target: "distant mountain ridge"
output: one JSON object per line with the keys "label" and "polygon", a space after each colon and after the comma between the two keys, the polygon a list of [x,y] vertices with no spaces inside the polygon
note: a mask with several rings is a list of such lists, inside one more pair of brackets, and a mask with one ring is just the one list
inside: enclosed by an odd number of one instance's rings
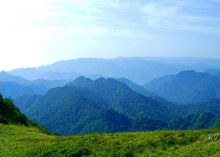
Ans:
{"label": "distant mountain ridge", "polygon": [[182,71],[175,75],[170,75],[158,78],[153,80],[149,82],[144,85],[145,88],[152,92],[154,92],[165,99],[179,103],[195,103],[205,101],[212,99],[220,99],[220,78],[218,78],[207,73],[196,72],[192,70],[187,70],[189,71]]}
{"label": "distant mountain ridge", "polygon": [[146,57],[131,57],[129,58],[116,58],[112,59],[90,58],[84,58],[62,61],[57,62],[53,64],[36,68],[18,69],[13,70],[8,72],[10,74],[23,77],[29,80],[40,79],[74,79],[81,75],[90,77],[97,76],[109,77],[118,78],[124,77],[134,82],[142,85],[148,81],[165,75],[178,73],[178,72],[183,70],[192,69],[200,71],[204,71],[211,68],[216,68],[220,67],[220,60],[211,59],[205,58],[176,58]]}
{"label": "distant mountain ridge", "polygon": [[14,99],[14,98],[19,97],[25,95],[44,95],[47,91],[49,89],[54,87],[61,86],[65,85],[69,80],[47,80],[41,79],[30,81],[18,76],[9,75],[8,73],[4,72],[0,72],[0,87],[1,85],[0,91],[4,97],[10,97]]}
{"label": "distant mountain ridge", "polygon": [[49,80],[67,80],[76,78],[81,75],[77,73],[72,71],[70,72],[65,72],[49,71],[43,71],[39,70],[36,68],[23,68],[19,69],[18,69],[6,72],[8,73],[8,74],[16,76],[19,76],[31,81],[40,79]]}

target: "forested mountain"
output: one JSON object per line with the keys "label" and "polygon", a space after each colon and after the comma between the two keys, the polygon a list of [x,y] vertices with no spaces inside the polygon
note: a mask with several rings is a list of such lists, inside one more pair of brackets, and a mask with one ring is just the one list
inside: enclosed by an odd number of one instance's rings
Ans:
{"label": "forested mountain", "polygon": [[[40,124],[35,122],[35,121],[30,120],[23,114],[20,111],[14,104],[12,99],[4,98],[2,96],[0,92],[0,120],[1,146],[0,145],[1,151],[3,146],[1,142],[6,141],[2,135],[2,133],[4,130],[3,128],[2,130],[2,125],[8,125],[6,126],[17,125],[18,127],[17,132],[21,132],[23,130],[19,127],[25,126],[26,127],[34,127],[40,134],[40,132],[46,135],[47,134],[55,134],[53,133]],[[9,132],[13,130],[10,130],[6,132],[10,134]],[[14,137],[18,136],[20,135],[15,134]],[[2,152],[0,152],[1,157],[2,156]],[[31,130],[32,129],[28,130],[31,131]],[[20,136],[22,136],[21,134]],[[7,139],[8,141],[8,138]]]}
{"label": "forested mountain", "polygon": [[191,111],[202,112],[208,112],[216,115],[220,115],[220,100],[216,99],[211,99],[211,100],[203,102],[192,104],[188,104],[183,106],[184,109],[182,109],[187,111],[187,113],[193,112]]}
{"label": "forested mountain", "polygon": [[100,99],[93,93],[79,88],[71,87],[65,86],[67,87],[60,87],[52,89],[28,110],[26,113],[29,117],[35,119],[45,125],[49,129],[64,135],[68,134],[81,133],[88,133],[96,131],[103,132],[125,131],[130,125],[130,120],[126,117],[108,109],[104,106],[106,106],[105,102]]}
{"label": "forested mountain", "polygon": [[220,62],[219,60],[203,58],[183,58],[155,57],[154,58],[150,57],[139,58],[137,57],[121,58],[108,59],[88,58],[84,58],[62,61],[60,61],[50,65],[35,68],[21,69],[16,69],[8,72],[10,74],[23,77],[29,80],[42,79],[54,80],[61,79],[67,80],[69,79],[73,79],[81,75],[93,78],[94,76],[98,76],[118,78],[124,77],[138,84],[142,85],[148,81],[165,75],[178,73],[178,72],[183,70],[192,69],[200,71],[204,71],[211,68],[216,68],[220,67]]}
{"label": "forested mountain", "polygon": [[42,95],[22,95],[22,96],[14,98],[14,102],[18,108],[19,108],[21,112],[25,112],[31,107],[33,107],[31,106],[37,102],[35,101],[39,101],[42,97]]}
{"label": "forested mountain", "polygon": [[216,127],[220,122],[220,117],[218,117],[215,115],[214,114],[205,112],[206,113],[197,113],[190,114],[180,118],[176,118],[168,122],[168,125],[170,129],[180,130],[193,129],[198,129],[205,128]]}
{"label": "forested mountain", "polygon": [[[168,102],[158,97],[147,97],[132,90],[125,84],[114,79],[108,78],[109,79],[100,78],[94,81],[84,77],[80,77],[64,86],[51,89],[43,96],[26,96],[15,99],[17,105],[29,118],[34,119],[46,126],[49,129],[60,134],[65,135],[78,133],[105,132],[132,131],[167,129],[175,128],[176,125],[178,129],[180,124],[176,124],[176,121],[169,121],[185,114],[195,114],[191,112],[197,111],[196,106],[192,109],[187,109],[187,106],[182,106]],[[191,126],[196,128],[198,120],[188,124],[184,129],[189,129]],[[215,102],[210,103],[209,111],[212,111],[216,102],[218,105],[218,100]],[[210,127],[215,125],[214,123],[208,121],[203,123]],[[199,111],[203,112],[207,109],[205,109]]]}
{"label": "forested mountain", "polygon": [[[129,117],[144,116],[148,116],[159,119],[168,119],[173,116],[170,115],[168,107],[171,104],[165,100],[162,104],[160,100],[150,97],[146,97],[130,89],[126,84],[122,83],[121,82],[111,78],[100,78],[94,81],[89,80],[86,78],[81,77],[75,81],[77,81],[77,87],[81,87],[85,89],[93,92],[107,103],[108,107],[113,109],[116,111]],[[76,82],[74,81],[70,83],[66,86],[75,86]],[[82,84],[78,84],[79,80],[84,83]],[[85,81],[82,80],[87,80],[87,86],[85,86]]]}
{"label": "forested mountain", "polygon": [[214,98],[219,99],[220,97],[220,79],[207,73],[203,73],[192,71],[194,70],[191,70],[187,71],[183,71],[179,73],[176,75],[170,75],[155,79],[147,83],[144,87],[150,91],[154,92],[165,99],[179,103],[195,103],[209,100]]}
{"label": "forested mountain", "polygon": [[[39,99],[33,101],[34,104],[25,111],[28,117],[32,118],[45,125],[48,129],[62,134],[85,133],[97,131],[100,132],[109,132],[124,131],[132,129],[134,117],[150,117],[158,119],[169,119],[172,117],[168,111],[169,110],[166,105],[155,99],[146,97],[133,91],[123,83],[113,79],[107,79],[101,78],[94,81],[83,77],[81,77],[63,87],[60,87],[49,90],[48,93]],[[29,103],[30,97],[25,101],[21,97],[20,102],[17,98],[15,101],[19,107],[24,108],[31,105]],[[168,104],[170,103],[164,101]]]}

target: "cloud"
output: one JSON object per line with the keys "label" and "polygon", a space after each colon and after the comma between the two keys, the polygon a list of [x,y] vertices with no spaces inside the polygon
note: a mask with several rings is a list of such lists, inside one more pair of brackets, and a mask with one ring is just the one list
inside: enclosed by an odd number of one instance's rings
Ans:
{"label": "cloud", "polygon": [[220,34],[219,30],[220,26],[219,24],[215,26],[208,26],[207,23],[216,23],[220,22],[218,17],[214,18],[212,17],[199,15],[187,12],[176,4],[177,3],[172,3],[164,4],[153,2],[151,2],[146,4],[140,9],[144,12],[143,20],[147,23],[145,24],[152,27],[176,30],[185,30],[195,32],[207,33],[216,34]]}
{"label": "cloud", "polygon": [[[23,62],[21,56],[26,56],[35,61],[28,61],[28,65],[34,62],[38,65],[37,61],[42,60],[50,45],[57,46],[55,43],[62,43],[64,46],[61,48],[65,48],[65,43],[69,40],[77,41],[84,41],[88,38],[94,39],[101,38],[109,39],[110,38],[136,39],[138,38],[142,40],[169,38],[177,33],[183,35],[186,33],[196,33],[200,35],[209,35],[212,37],[220,36],[220,7],[219,0],[144,0],[109,0],[107,1],[99,0],[20,0],[2,0],[0,3],[0,42],[1,46],[0,48],[1,56],[3,52],[5,60],[9,60],[14,54],[19,52],[21,55],[17,54],[13,61],[14,65],[19,65],[23,66],[27,62]],[[2,68],[6,64],[4,60],[0,60]]]}

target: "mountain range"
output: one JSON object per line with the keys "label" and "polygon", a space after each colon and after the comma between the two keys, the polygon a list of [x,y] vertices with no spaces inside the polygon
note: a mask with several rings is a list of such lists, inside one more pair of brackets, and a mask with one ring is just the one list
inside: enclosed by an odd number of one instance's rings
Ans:
{"label": "mountain range", "polygon": [[33,95],[37,94],[38,95],[42,95],[44,94],[51,88],[65,85],[69,80],[47,80],[41,79],[30,81],[18,76],[9,75],[8,73],[4,72],[0,72],[1,81],[0,84],[1,86],[0,91],[4,97],[10,97],[14,99],[14,98],[25,95]]}
{"label": "mountain range", "polygon": [[196,72],[192,70],[187,70],[189,71],[182,71],[175,75],[169,75],[155,79],[151,80],[143,86],[148,90],[157,94],[165,99],[179,103],[185,104],[188,103],[196,103],[209,100],[212,99],[220,99],[220,76],[214,76],[208,73],[206,73]]}
{"label": "mountain range", "polygon": [[17,107],[29,118],[41,123],[47,128],[62,135],[76,134],[79,133],[133,131],[180,129],[189,129],[208,128],[216,126],[219,122],[220,108],[220,87],[219,64],[218,60],[199,58],[141,58],[134,58],[98,59],[79,59],[57,62],[53,64],[36,68],[20,69],[0,73],[1,80],[0,85],[0,91],[4,98],[9,97],[13,99]]}
{"label": "mountain range", "polygon": [[[199,104],[191,108],[186,106],[169,102],[157,96],[145,96],[135,91],[134,91],[125,84],[115,79],[109,78],[108,79],[100,78],[94,81],[88,78],[80,77],[64,86],[51,89],[43,96],[38,96],[20,97],[15,100],[16,105],[30,118],[35,120],[54,132],[65,135],[80,133],[103,132],[134,131],[169,129],[188,129],[195,128],[212,127],[216,125],[218,121],[218,116],[219,110],[215,111],[216,104],[218,106],[219,100],[203,103],[205,104],[210,103],[209,107],[201,109],[202,108],[197,108]],[[194,117],[195,121],[191,123],[187,123],[189,117]],[[207,121],[205,117],[212,117],[212,120]],[[201,121],[201,125],[196,125],[200,119]],[[179,126],[184,122],[185,126]]]}
{"label": "mountain range", "polygon": [[204,71],[208,69],[219,69],[220,65],[220,60],[215,59],[203,58],[187,58],[181,57],[177,58],[161,57],[131,57],[129,58],[121,58],[107,59],[89,58],[85,58],[75,59],[71,60],[59,61],[50,65],[33,68],[16,69],[8,72],[9,74],[22,77],[29,80],[43,79],[50,80],[65,80],[74,79],[80,76],[85,76],[91,78],[104,77],[108,77],[119,78],[124,77],[140,85],[142,85],[151,80],[165,75],[178,73],[180,71],[191,69],[198,71]]}

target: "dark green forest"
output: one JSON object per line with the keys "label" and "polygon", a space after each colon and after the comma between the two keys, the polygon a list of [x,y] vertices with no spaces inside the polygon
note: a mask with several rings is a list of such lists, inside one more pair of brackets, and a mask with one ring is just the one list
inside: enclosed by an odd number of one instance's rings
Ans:
{"label": "dark green forest", "polygon": [[167,101],[157,96],[145,96],[132,90],[125,84],[114,79],[108,79],[100,78],[94,81],[90,79],[82,77],[78,77],[75,81],[69,83],[63,87],[59,87],[49,90],[47,94],[38,98],[30,96],[23,97],[16,99],[16,103],[28,117],[37,121],[45,126],[46,128],[62,135],[67,135],[81,133],[90,133],[95,132],[104,133],[111,132],[134,131],[170,130],[174,130],[179,129],[183,130],[188,129],[215,128],[219,120],[219,114],[220,110],[219,105],[220,100],[212,100],[201,103],[185,105],[181,105]]}

